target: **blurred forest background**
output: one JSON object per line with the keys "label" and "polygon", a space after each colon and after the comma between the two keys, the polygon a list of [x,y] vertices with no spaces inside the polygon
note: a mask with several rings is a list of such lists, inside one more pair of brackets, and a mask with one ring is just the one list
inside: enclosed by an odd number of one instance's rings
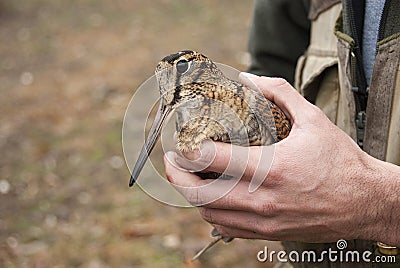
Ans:
{"label": "blurred forest background", "polygon": [[121,129],[125,110],[137,87],[153,74],[157,62],[166,55],[184,49],[193,49],[203,53],[215,61],[230,65],[244,71],[248,63],[247,40],[253,1],[229,0],[212,1],[180,0],[118,0],[114,1],[98,0],[0,0],[0,153],[0,267],[245,267],[269,267],[256,261],[256,253],[267,245],[265,241],[234,240],[230,245],[219,245],[195,263],[188,262],[194,253],[209,241],[210,226],[202,220],[195,209],[174,208],[155,201],[138,187],[128,188],[129,173],[123,157],[121,141]]}

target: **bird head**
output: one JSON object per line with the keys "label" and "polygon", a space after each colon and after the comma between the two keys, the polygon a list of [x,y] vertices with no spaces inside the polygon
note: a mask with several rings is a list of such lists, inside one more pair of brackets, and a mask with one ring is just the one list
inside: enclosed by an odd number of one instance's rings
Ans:
{"label": "bird head", "polygon": [[201,53],[189,50],[185,50],[167,56],[160,61],[157,66],[155,72],[157,80],[159,86],[160,94],[165,105],[169,105],[174,108],[180,104],[189,101],[197,96],[202,94],[202,92],[191,85],[204,82],[211,83],[216,83],[225,77],[223,74],[213,62]]}
{"label": "bird head", "polygon": [[190,102],[203,94],[201,88],[193,85],[197,83],[208,82],[206,83],[217,84],[219,80],[226,78],[214,63],[205,56],[197,52],[189,50],[185,50],[167,56],[158,63],[155,73],[157,80],[161,97],[157,113],[146,140],[141,151],[132,173],[129,186],[132,186],[138,177],[153,148],[160,135],[162,128],[169,113],[180,105]]}

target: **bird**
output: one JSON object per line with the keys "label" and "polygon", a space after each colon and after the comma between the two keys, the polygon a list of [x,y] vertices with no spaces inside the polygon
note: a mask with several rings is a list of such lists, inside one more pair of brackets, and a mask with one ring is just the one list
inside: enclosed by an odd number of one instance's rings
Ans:
{"label": "bird", "polygon": [[[269,100],[259,91],[246,86],[225,76],[215,63],[206,56],[193,50],[183,50],[164,57],[157,65],[155,73],[161,97],[155,118],[131,175],[129,186],[133,186],[158,139],[169,114],[174,110],[175,116],[175,123],[177,135],[176,140],[176,149],[183,153],[199,149],[203,141],[209,139],[215,141],[229,143],[242,146],[256,146],[269,145],[280,141],[289,135],[291,128],[290,120],[280,108],[273,102]],[[209,248],[219,241],[230,242],[232,238],[221,236],[215,228],[211,234],[215,239],[196,255],[193,259],[198,257]],[[202,178],[217,178],[225,175],[211,172],[195,172]]]}

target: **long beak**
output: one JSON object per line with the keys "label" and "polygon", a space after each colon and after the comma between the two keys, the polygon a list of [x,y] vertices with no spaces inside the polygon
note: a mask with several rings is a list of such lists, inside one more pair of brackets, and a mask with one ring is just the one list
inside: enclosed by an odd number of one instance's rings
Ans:
{"label": "long beak", "polygon": [[152,125],[145,143],[142,148],[130,178],[129,187],[132,187],[136,181],[150,154],[152,151],[160,135],[162,127],[163,127],[165,120],[170,112],[171,108],[165,105],[161,99],[156,116]]}

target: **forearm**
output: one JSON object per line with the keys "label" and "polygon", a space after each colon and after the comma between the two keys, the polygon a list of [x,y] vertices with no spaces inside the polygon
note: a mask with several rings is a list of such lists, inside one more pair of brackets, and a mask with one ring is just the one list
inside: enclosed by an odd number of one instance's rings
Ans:
{"label": "forearm", "polygon": [[366,207],[368,207],[367,216],[368,221],[365,232],[365,237],[361,237],[361,238],[384,242],[384,243],[395,246],[400,246],[400,198],[399,194],[400,188],[400,167],[396,165],[378,160],[370,156],[367,156],[364,162],[367,170],[359,174],[359,180],[365,180],[371,190],[371,194],[365,197]]}

